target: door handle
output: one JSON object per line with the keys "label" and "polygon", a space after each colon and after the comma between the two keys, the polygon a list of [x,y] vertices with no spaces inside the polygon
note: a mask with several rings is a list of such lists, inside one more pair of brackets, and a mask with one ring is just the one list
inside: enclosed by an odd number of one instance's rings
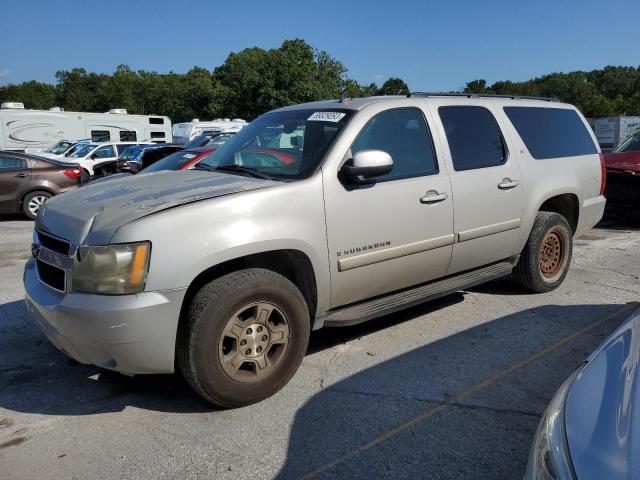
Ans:
{"label": "door handle", "polygon": [[23,173],[19,173],[14,176],[16,178],[23,178],[27,177],[27,174]]}
{"label": "door handle", "polygon": [[512,180],[509,178],[504,178],[498,185],[498,189],[506,190],[514,188],[518,186],[519,182],[516,180]]}
{"label": "door handle", "polygon": [[439,193],[435,190],[428,190],[424,196],[420,197],[420,202],[424,204],[428,204],[437,203],[443,201],[447,198],[447,193]]}

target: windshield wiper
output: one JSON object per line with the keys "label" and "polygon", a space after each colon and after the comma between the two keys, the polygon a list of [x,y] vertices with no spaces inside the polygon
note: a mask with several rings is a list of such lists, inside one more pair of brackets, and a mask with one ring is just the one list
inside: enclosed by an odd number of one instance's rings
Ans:
{"label": "windshield wiper", "polygon": [[215,170],[225,172],[236,173],[245,173],[250,175],[254,177],[269,180],[273,178],[267,174],[251,168],[233,164],[231,165],[224,165],[216,167],[215,166]]}

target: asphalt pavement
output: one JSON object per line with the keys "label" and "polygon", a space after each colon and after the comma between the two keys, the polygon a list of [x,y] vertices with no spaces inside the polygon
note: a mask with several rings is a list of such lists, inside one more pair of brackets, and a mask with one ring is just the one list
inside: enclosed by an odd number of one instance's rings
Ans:
{"label": "asphalt pavement", "polygon": [[536,425],[555,389],[622,320],[640,297],[640,223],[635,219],[614,215],[576,241],[572,266],[564,284],[554,292],[537,295],[525,293],[506,278],[358,326],[313,332],[309,350],[298,373],[282,391],[262,403],[235,410],[217,410],[199,399],[177,375],[129,377],[78,364],[53,348],[26,315],[21,280],[23,266],[30,253],[32,222],[17,217],[0,219],[0,479],[76,478],[81,479],[181,478],[373,478],[502,479],[521,478]]}

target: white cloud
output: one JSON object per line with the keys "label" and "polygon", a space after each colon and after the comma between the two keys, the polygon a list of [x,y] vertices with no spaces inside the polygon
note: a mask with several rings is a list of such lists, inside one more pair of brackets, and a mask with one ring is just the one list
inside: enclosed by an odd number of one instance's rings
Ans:
{"label": "white cloud", "polygon": [[0,77],[4,77],[9,75],[11,72],[11,70],[6,68],[0,68]]}

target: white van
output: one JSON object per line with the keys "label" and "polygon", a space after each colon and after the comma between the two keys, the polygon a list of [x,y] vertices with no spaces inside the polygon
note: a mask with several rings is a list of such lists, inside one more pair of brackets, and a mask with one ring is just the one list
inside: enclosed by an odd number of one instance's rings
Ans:
{"label": "white van", "polygon": [[85,145],[69,156],[59,160],[71,163],[76,163],[82,167],[92,177],[94,173],[93,168],[97,165],[104,162],[117,159],[127,148],[136,145],[153,144],[153,142],[109,142],[105,143],[90,143]]}
{"label": "white van", "polygon": [[227,118],[223,119],[217,119],[210,121],[201,121],[196,118],[190,122],[178,123],[173,126],[173,142],[182,145],[187,143],[195,137],[205,131],[210,132],[223,133],[237,133],[248,123],[242,119],[235,119],[231,120]]}
{"label": "white van", "polygon": [[171,142],[171,121],[167,116],[144,115],[129,115],[125,109],[113,109],[106,113],[66,112],[57,107],[47,110],[27,110],[22,103],[9,102],[0,104],[0,150],[13,150],[34,152],[41,151],[64,139],[74,140],[88,138],[92,141],[119,142],[131,142],[152,141],[158,143]]}

